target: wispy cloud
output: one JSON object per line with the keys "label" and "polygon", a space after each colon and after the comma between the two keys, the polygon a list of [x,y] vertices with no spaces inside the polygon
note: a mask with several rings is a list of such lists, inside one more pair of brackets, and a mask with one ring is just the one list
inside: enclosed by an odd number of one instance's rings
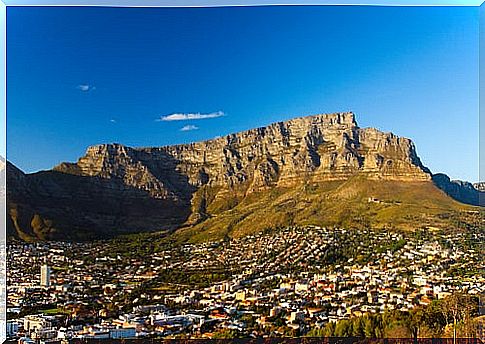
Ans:
{"label": "wispy cloud", "polygon": [[110,119],[110,122],[113,123],[117,123],[117,120],[115,119]]}
{"label": "wispy cloud", "polygon": [[190,131],[197,130],[200,128],[194,125],[186,125],[184,126],[179,130],[182,131]]}
{"label": "wispy cloud", "polygon": [[226,115],[223,111],[216,111],[218,112],[206,113],[176,113],[160,117],[157,121],[173,121],[194,120],[216,118],[221,117]]}
{"label": "wispy cloud", "polygon": [[95,90],[97,88],[93,85],[85,84],[81,84],[77,86],[77,90],[78,89],[83,92],[87,92]]}

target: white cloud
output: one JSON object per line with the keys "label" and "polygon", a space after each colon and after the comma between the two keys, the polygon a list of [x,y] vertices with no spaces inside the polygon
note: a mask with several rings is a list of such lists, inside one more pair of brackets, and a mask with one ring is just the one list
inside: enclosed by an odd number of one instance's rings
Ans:
{"label": "white cloud", "polygon": [[197,130],[200,128],[194,125],[186,125],[179,130],[181,131],[188,131]]}
{"label": "white cloud", "polygon": [[193,120],[216,118],[221,117],[226,115],[223,111],[216,111],[218,112],[206,113],[176,113],[160,117],[157,121],[172,121]]}
{"label": "white cloud", "polygon": [[86,84],[81,84],[76,87],[81,91],[84,92],[92,91],[96,89],[96,87],[92,85]]}
{"label": "white cloud", "polygon": [[116,123],[118,122],[114,119],[110,119],[110,122],[112,123]]}

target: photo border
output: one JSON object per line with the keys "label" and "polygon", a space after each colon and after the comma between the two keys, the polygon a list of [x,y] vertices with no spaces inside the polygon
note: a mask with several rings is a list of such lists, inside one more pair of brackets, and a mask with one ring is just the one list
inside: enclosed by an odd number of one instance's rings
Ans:
{"label": "photo border", "polygon": [[[7,8],[13,6],[17,7],[32,6],[60,6],[123,7],[231,7],[272,6],[328,5],[353,6],[357,5],[366,6],[452,6],[461,7],[466,6],[479,7],[479,57],[479,73],[478,77],[479,85],[479,126],[478,130],[479,140],[479,181],[485,181],[485,135],[479,134],[485,132],[485,121],[484,110],[481,105],[483,97],[485,102],[485,96],[482,90],[485,85],[485,68],[481,68],[485,63],[484,51],[485,47],[485,5],[483,0],[388,0],[368,1],[340,0],[336,1],[328,0],[295,1],[289,0],[0,0],[0,57],[1,61],[0,76],[0,96],[2,100],[0,104],[0,156],[4,161],[5,172],[0,175],[0,240],[0,344],[6,340],[6,327],[7,323],[6,314],[6,294],[7,290],[6,281],[6,176],[7,138],[6,124],[7,106],[7,39],[6,35],[7,15]],[[480,205],[485,206],[485,196],[481,195]]]}

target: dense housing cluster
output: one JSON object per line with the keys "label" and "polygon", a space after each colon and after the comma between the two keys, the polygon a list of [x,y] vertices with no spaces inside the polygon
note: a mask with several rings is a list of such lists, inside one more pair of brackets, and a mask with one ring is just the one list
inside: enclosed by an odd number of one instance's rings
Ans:
{"label": "dense housing cluster", "polygon": [[189,337],[304,335],[342,320],[389,312],[408,312],[456,293],[480,296],[485,293],[485,263],[483,259],[484,232],[448,233],[442,231],[420,230],[412,233],[364,230],[329,229],[311,226],[306,228],[291,227],[236,239],[228,239],[215,242],[178,244],[141,235],[110,241],[87,243],[52,242],[31,244],[15,242],[8,245],[8,335],[35,339],[90,338],[128,338],[144,336]]}

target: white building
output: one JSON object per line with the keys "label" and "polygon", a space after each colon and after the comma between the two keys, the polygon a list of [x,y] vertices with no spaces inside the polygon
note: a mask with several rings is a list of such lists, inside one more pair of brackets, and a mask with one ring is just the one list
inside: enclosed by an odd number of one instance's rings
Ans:
{"label": "white building", "polygon": [[36,315],[27,315],[24,319],[24,325],[23,323],[24,330],[30,333],[37,331],[41,331],[45,329],[51,329],[52,327],[52,323],[54,319],[55,318],[51,316],[47,316],[40,314]]}
{"label": "white building", "polygon": [[49,287],[50,285],[50,267],[47,265],[42,265],[41,268],[41,274],[40,281],[40,285],[44,287]]}

